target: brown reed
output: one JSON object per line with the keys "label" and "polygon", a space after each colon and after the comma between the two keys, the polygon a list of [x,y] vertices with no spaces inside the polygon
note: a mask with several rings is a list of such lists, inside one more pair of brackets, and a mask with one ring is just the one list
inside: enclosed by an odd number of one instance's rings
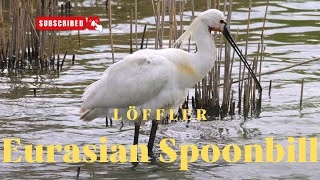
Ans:
{"label": "brown reed", "polygon": [[115,63],[114,50],[113,38],[112,31],[112,9],[111,0],[107,0],[106,3],[106,9],[109,21],[109,35],[111,48],[112,62]]}
{"label": "brown reed", "polygon": [[300,100],[300,112],[302,109],[303,103],[303,99],[304,85],[304,79],[302,79],[301,83],[301,87]]}
{"label": "brown reed", "polygon": [[[56,65],[61,63],[57,61],[57,59],[59,52],[59,36],[57,35],[58,31],[40,31],[35,28],[35,18],[39,16],[58,16],[59,14],[58,0],[50,0],[46,1],[38,0],[14,0],[8,1],[9,7],[3,12],[3,1],[0,2],[0,65],[1,69],[8,69],[8,71],[21,70],[26,68],[31,69],[54,70],[56,66],[58,71],[62,69]],[[61,5],[61,13],[66,13],[66,15],[70,15],[72,6],[70,1],[67,1]],[[10,18],[4,19],[3,16],[7,12]]]}

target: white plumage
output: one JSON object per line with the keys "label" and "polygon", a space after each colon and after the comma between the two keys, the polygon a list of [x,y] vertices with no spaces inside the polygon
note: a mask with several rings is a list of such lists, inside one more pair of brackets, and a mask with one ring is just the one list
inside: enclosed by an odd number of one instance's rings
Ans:
{"label": "white plumage", "polygon": [[[216,49],[214,40],[211,35],[211,31],[220,31],[225,37],[234,49],[241,59],[258,86],[261,95],[262,88],[260,84],[246,60],[232,38],[227,27],[226,19],[219,10],[210,9],[202,13],[194,20],[186,31],[181,36],[175,44],[178,45],[192,37],[197,46],[197,52],[193,54],[182,50],[173,48],[158,50],[141,50],[127,56],[121,61],[110,66],[105,72],[102,78],[88,87],[83,94],[83,103],[81,107],[81,119],[85,121],[89,121],[99,117],[106,117],[115,108],[120,110],[119,114],[125,118],[129,106],[134,106],[141,115],[141,109],[151,109],[152,112],[149,120],[153,120],[148,143],[148,156],[153,156],[152,150],[158,126],[158,122],[155,118],[156,109],[165,109],[168,113],[168,109],[175,108],[183,102],[187,95],[188,89],[201,80],[212,68],[216,59]],[[141,122],[141,116],[134,122],[135,126],[134,138],[133,145],[138,144],[139,131]]]}
{"label": "white plumage", "polygon": [[[156,109],[166,109],[175,108],[182,104],[187,95],[188,89],[191,88],[205,76],[213,66],[216,58],[216,50],[214,41],[209,30],[214,30],[223,31],[225,18],[221,12],[217,10],[207,10],[195,19],[186,32],[177,40],[177,45],[189,39],[191,35],[196,44],[198,49],[197,53],[189,53],[180,49],[173,48],[158,50],[149,50],[151,49],[140,50],[132,54],[127,56],[122,60],[112,65],[104,72],[103,77],[86,88],[82,98],[83,102],[81,109],[81,119],[85,121],[90,121],[99,117],[105,117],[115,108],[122,110],[123,114],[127,110],[129,106],[135,106],[137,110],[142,109],[152,109],[154,113]],[[154,118],[152,113],[150,119]]]}

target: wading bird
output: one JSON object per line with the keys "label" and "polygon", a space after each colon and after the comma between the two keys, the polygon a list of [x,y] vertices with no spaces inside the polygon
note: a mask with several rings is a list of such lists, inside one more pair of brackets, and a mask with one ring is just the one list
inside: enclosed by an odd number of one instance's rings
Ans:
{"label": "wading bird", "polygon": [[[197,48],[197,53],[189,53],[183,50],[174,48],[155,50],[148,49],[140,50],[127,56],[122,60],[112,65],[104,72],[103,77],[86,88],[82,98],[83,102],[80,112],[82,121],[90,121],[99,117],[105,117],[109,115],[110,110],[116,108],[120,111],[127,112],[129,106],[134,106],[141,116],[140,109],[151,109],[154,113],[156,109],[165,109],[167,113],[169,109],[174,109],[183,103],[188,92],[188,89],[193,87],[197,83],[212,69],[216,60],[217,51],[211,31],[221,32],[234,49],[254,79],[261,93],[261,87],[258,80],[229,33],[227,26],[226,19],[221,11],[215,9],[211,9],[202,13],[195,19],[184,33],[177,39],[176,44],[180,44],[184,41],[192,37],[196,44]],[[148,150],[149,156],[153,154],[152,150],[159,121],[155,121],[155,114],[151,113],[150,120],[153,119],[148,145]],[[142,121],[140,117],[134,121],[135,127],[134,138],[133,145],[138,144],[139,129]]]}

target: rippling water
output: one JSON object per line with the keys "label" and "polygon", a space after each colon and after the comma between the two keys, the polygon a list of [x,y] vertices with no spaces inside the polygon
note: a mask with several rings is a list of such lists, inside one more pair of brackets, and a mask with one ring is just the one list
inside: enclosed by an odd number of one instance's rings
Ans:
{"label": "rippling water", "polygon": [[[133,139],[133,127],[125,126],[123,130],[119,131],[117,126],[105,128],[105,120],[101,119],[88,123],[81,122],[78,115],[81,95],[85,87],[94,81],[100,78],[102,73],[112,62],[108,37],[106,28],[102,34],[91,31],[81,31],[81,47],[77,45],[77,32],[62,32],[63,40],[61,46],[61,55],[66,50],[76,53],[76,64],[72,67],[69,55],[63,71],[58,74],[54,72],[46,74],[26,72],[17,74],[5,72],[0,73],[0,138],[16,137],[21,139],[22,145],[29,144],[76,144],[80,146],[91,143],[99,144],[99,137],[106,136],[108,140],[108,145],[119,143],[129,146]],[[288,136],[301,137],[318,137],[320,126],[320,68],[319,61],[262,77],[262,85],[264,89],[261,117],[244,122],[240,117],[225,121],[195,122],[190,123],[188,129],[184,122],[161,126],[156,141],[156,145],[164,137],[174,137],[179,145],[190,143],[196,144],[200,147],[206,144],[216,144],[221,148],[230,143],[234,143],[241,146],[248,144],[265,144],[264,138],[273,136],[278,144],[286,145]],[[200,161],[190,164],[190,171],[179,171],[179,161],[172,164],[159,163],[155,165],[141,163],[137,168],[133,169],[131,163],[114,164],[110,163],[78,164],[68,164],[60,162],[49,164],[9,163],[0,163],[0,177],[17,179],[32,178],[75,178],[77,167],[81,166],[80,178],[110,178],[119,179],[128,178],[177,179],[194,178],[203,179],[207,178],[244,179],[319,179],[320,165],[316,163],[240,163],[231,164],[221,161],[211,164]],[[284,0],[270,1],[265,33],[266,55],[262,68],[264,72],[287,66],[320,56],[319,36],[320,28],[320,5],[319,1]],[[134,5],[122,0],[115,0],[113,4],[113,27],[116,55],[116,61],[120,60],[129,53],[129,21],[130,9]],[[260,36],[266,1],[254,0],[251,17],[251,30],[249,42],[249,56],[256,52]],[[231,27],[234,31],[240,28],[240,49],[244,46],[245,39],[248,3],[238,0],[234,2]],[[76,1],[74,14],[87,16],[94,15],[102,17],[102,23],[106,24],[104,2],[87,1]],[[139,3],[138,33],[139,38],[146,22],[150,31],[155,29],[151,2],[144,0]],[[300,84],[302,78],[305,79],[303,110],[299,112]],[[150,125],[143,127],[139,142],[147,143]],[[203,11],[206,6],[206,1],[196,1],[197,12]],[[185,18],[190,19],[190,5],[186,4]],[[268,86],[270,80],[274,81],[270,98],[268,95]],[[13,159],[24,153],[20,148],[19,153],[13,153]],[[150,34],[149,47],[153,47],[152,37]],[[37,88],[37,97],[33,95],[33,88]],[[3,149],[4,144],[0,143],[0,153]],[[57,157],[61,159],[62,154],[58,152]],[[160,153],[159,146],[155,149]],[[0,159],[4,159],[1,152]]]}

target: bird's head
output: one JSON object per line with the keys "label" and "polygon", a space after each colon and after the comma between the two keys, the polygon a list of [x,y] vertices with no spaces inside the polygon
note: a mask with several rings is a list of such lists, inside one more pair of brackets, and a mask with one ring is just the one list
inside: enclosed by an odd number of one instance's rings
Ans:
{"label": "bird's head", "polygon": [[212,31],[223,32],[227,29],[226,17],[224,16],[222,12],[216,9],[210,9],[203,12],[196,18],[193,21],[188,28],[177,40],[175,44],[175,47],[180,47],[180,45],[191,37],[195,35],[195,34],[199,28],[203,29],[204,28],[210,32]]}
{"label": "bird's head", "polygon": [[232,37],[230,33],[228,28],[226,19],[223,13],[220,11],[216,9],[210,9],[206,11],[205,11],[198,16],[199,20],[204,24],[208,26],[208,28],[209,32],[213,31],[217,31],[222,33],[226,39],[228,41],[245,65],[257,84],[259,90],[261,95],[262,88],[253,71],[235,42]]}
{"label": "bird's head", "polygon": [[214,31],[221,32],[233,48],[243,62],[244,64],[247,68],[249,72],[254,79],[256,83],[261,95],[262,88],[253,71],[235,42],[232,37],[229,31],[227,23],[226,18],[222,12],[216,9],[210,9],[203,12],[193,21],[189,27],[177,40],[175,44],[175,47],[180,47],[182,41],[187,40],[194,34],[195,30],[196,29],[200,27],[203,28],[208,28],[209,32]]}
{"label": "bird's head", "polygon": [[216,9],[210,9],[200,14],[199,19],[202,23],[208,26],[208,30],[210,31],[214,31],[223,32],[224,28],[226,25],[226,19],[222,12]]}

